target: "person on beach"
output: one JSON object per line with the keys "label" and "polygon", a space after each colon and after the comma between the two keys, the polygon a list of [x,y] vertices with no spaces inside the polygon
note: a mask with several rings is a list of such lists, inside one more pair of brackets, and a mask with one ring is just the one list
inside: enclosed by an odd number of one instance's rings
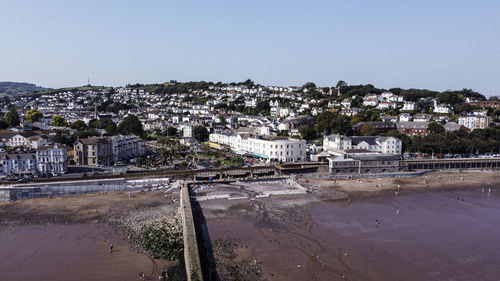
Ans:
{"label": "person on beach", "polygon": [[113,249],[113,244],[110,244],[109,249],[109,253],[112,253]]}
{"label": "person on beach", "polygon": [[378,227],[379,222],[377,218],[375,221],[375,226]]}

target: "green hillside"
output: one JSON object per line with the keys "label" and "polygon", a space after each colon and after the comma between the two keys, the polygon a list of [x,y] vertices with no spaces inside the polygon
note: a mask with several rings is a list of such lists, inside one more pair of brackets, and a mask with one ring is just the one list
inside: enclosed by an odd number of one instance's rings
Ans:
{"label": "green hillside", "polygon": [[34,84],[29,83],[15,82],[0,82],[0,95],[3,96],[16,96],[31,93],[37,91],[41,91],[50,90],[47,88],[41,87]]}

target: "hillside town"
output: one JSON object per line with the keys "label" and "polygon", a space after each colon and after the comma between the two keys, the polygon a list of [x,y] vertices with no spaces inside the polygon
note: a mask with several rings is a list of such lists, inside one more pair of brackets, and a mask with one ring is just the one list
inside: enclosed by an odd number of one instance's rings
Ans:
{"label": "hillside town", "polygon": [[0,177],[20,179],[24,177],[57,176],[71,172],[71,166],[102,167],[131,166],[144,169],[160,167],[175,168],[199,168],[293,162],[328,161],[333,171],[355,171],[351,161],[362,159],[371,165],[387,164],[383,171],[399,170],[397,162],[401,157],[459,157],[464,154],[490,156],[500,153],[499,135],[500,101],[495,96],[489,99],[471,90],[436,92],[426,90],[378,89],[370,85],[350,85],[340,80],[336,87],[318,87],[311,81],[301,86],[262,86],[248,80],[240,83],[176,82],[148,85],[128,85],[124,87],[87,87],[38,92],[14,98],[3,97],[0,101],[2,115],[0,137]]}

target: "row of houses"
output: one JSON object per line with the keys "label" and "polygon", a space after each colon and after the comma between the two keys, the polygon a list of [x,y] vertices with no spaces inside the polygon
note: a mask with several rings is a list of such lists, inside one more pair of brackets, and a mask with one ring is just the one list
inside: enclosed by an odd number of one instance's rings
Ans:
{"label": "row of houses", "polygon": [[254,133],[231,131],[225,131],[223,132],[210,134],[209,141],[215,143],[229,146],[234,151],[239,154],[244,155],[246,154],[260,158],[267,161],[294,162],[299,161],[306,161],[306,141],[304,140],[294,139],[283,137],[264,135],[259,135]]}
{"label": "row of houses", "polygon": [[375,152],[397,154],[395,155],[400,155],[402,151],[402,141],[399,139],[394,137],[372,136],[345,136],[337,134],[333,134],[324,137],[323,142],[323,149],[327,151],[338,151],[342,150],[346,151],[353,150],[367,150]]}
{"label": "row of houses", "polygon": [[67,152],[65,147],[55,144],[57,145],[40,147],[34,152],[18,152],[10,153],[6,152],[0,153],[0,176],[3,177],[10,175],[19,175],[17,176],[38,174],[38,173],[57,175],[63,174],[68,171],[67,156]]}
{"label": "row of houses", "polygon": [[4,130],[0,132],[0,147],[10,148],[19,147],[23,147],[32,149],[36,149],[46,145],[51,144],[51,138],[48,136],[40,132],[28,131],[14,131]]}
{"label": "row of houses", "polygon": [[74,158],[76,165],[103,166],[108,166],[113,163],[124,162],[132,160],[132,162],[135,158],[144,156],[146,152],[145,144],[144,140],[139,137],[132,135],[127,136],[95,137],[77,140],[74,145]]}
{"label": "row of houses", "polygon": [[372,136],[348,136],[338,134],[334,134],[323,137],[323,147],[314,145],[309,147],[310,161],[323,161],[328,160],[331,173],[344,173],[348,174],[357,173],[378,173],[403,171],[405,168],[400,164],[399,160],[402,149],[402,141],[394,137]]}

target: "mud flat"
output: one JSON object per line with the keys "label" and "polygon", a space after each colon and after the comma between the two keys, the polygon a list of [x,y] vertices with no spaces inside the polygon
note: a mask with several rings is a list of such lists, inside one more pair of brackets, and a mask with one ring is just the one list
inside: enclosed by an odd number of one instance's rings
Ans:
{"label": "mud flat", "polygon": [[[110,192],[108,193],[79,195],[55,198],[34,199],[12,202],[0,202],[0,279],[13,281],[22,280],[112,280],[138,280],[140,271],[158,280],[159,273],[176,263],[161,259],[153,259],[131,240],[133,228],[178,209],[178,203],[169,198],[162,192],[149,192],[129,194],[128,192]],[[113,244],[113,251],[109,253],[110,244]],[[174,198],[179,196],[174,194]]]}
{"label": "mud flat", "polygon": [[431,173],[422,177],[389,179],[339,180],[335,181],[307,178],[299,181],[317,191],[312,194],[264,198],[248,201],[232,202],[225,200],[204,201],[200,203],[205,216],[208,235],[214,246],[220,241],[231,241],[235,254],[232,263],[218,259],[214,250],[215,262],[219,272],[224,272],[221,280],[232,280],[229,268],[237,271],[239,265],[254,264],[252,278],[243,278],[239,280],[271,280],[498,280],[500,270],[497,265],[500,261],[500,244],[495,242],[500,232],[500,178],[498,174],[459,174]]}
{"label": "mud flat", "polygon": [[[131,250],[127,242],[103,225],[80,224],[62,225],[34,225],[14,227],[0,231],[0,268],[3,280],[118,280],[137,280],[139,272],[146,272],[150,275],[157,263],[147,255]],[[113,244],[113,252],[109,253],[109,244]]]}

